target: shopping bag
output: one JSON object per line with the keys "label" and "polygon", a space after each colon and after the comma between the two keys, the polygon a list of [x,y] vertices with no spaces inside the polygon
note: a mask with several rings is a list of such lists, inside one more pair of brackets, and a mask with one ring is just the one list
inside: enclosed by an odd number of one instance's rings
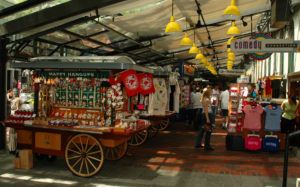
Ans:
{"label": "shopping bag", "polygon": [[243,136],[227,135],[226,138],[226,148],[227,150],[240,151],[244,150],[244,144],[245,146],[244,139],[241,137]]}
{"label": "shopping bag", "polygon": [[280,143],[278,138],[272,137],[264,137],[263,140],[263,149],[264,151],[273,152],[279,151],[280,147]]}
{"label": "shopping bag", "polygon": [[261,150],[262,146],[262,139],[260,137],[256,136],[246,136],[245,139],[245,149],[249,150],[258,151],[256,150]]}

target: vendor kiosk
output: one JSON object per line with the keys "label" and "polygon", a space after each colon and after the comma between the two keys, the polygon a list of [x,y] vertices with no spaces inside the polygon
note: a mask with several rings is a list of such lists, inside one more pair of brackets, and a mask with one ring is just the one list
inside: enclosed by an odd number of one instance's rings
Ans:
{"label": "vendor kiosk", "polygon": [[[139,82],[137,78],[137,73],[143,73],[144,78],[152,74],[153,70],[135,64],[130,58],[126,57],[40,57],[32,59],[30,62],[15,62],[11,63],[12,68],[28,69],[32,70],[31,79],[28,83],[27,87],[32,89],[35,96],[34,111],[16,111],[14,116],[10,116],[8,120],[3,122],[6,127],[10,127],[16,129],[17,135],[17,149],[30,149],[33,153],[60,156],[64,157],[67,165],[71,172],[82,177],[89,177],[98,173],[102,167],[105,159],[110,160],[117,160],[123,157],[127,150],[127,142],[141,132],[145,132],[150,125],[149,121],[139,119],[139,113],[135,112],[132,97]],[[150,86],[152,79],[148,79]]]}

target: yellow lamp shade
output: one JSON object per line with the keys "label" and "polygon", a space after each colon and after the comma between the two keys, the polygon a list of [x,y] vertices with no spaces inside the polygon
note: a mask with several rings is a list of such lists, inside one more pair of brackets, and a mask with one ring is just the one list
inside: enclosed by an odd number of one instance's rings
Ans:
{"label": "yellow lamp shade", "polygon": [[200,59],[200,60],[206,57],[200,52],[196,55],[195,59]]}
{"label": "yellow lamp shade", "polygon": [[229,29],[228,28],[227,35],[234,36],[241,34],[240,33],[240,32],[234,21],[233,20],[232,25]]}
{"label": "yellow lamp shade", "polygon": [[235,54],[231,52],[229,53],[228,54],[228,60],[230,61],[234,61]]}
{"label": "yellow lamp shade", "polygon": [[174,21],[176,20],[173,18],[175,17],[171,16],[170,21],[167,25],[165,31],[165,33],[172,33],[181,32],[181,29],[178,23]]}
{"label": "yellow lamp shade", "polygon": [[193,54],[197,54],[199,51],[200,50],[196,47],[195,43],[192,44],[194,45],[190,48],[189,53]]}
{"label": "yellow lamp shade", "polygon": [[182,40],[181,39],[180,45],[192,45],[192,42],[190,38],[189,38],[187,33],[185,33],[185,35]]}
{"label": "yellow lamp shade", "polygon": [[232,0],[231,3],[231,5],[230,5],[225,9],[223,13],[223,17],[228,20],[239,20],[241,17],[240,12],[238,8],[235,3],[235,0]]}

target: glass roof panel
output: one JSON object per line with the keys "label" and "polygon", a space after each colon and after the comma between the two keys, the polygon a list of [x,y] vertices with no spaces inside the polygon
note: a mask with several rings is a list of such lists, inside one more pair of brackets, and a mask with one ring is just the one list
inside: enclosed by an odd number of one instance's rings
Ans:
{"label": "glass roof panel", "polygon": [[[0,19],[0,24],[2,24],[15,19],[31,14],[47,8],[53,7],[67,2],[71,0],[56,0],[54,1],[50,1],[43,3],[39,4],[35,6],[22,11],[20,11],[12,15],[7,16]],[[4,9],[5,8],[10,7],[15,5],[27,1],[25,0],[0,0],[0,10]]]}
{"label": "glass roof panel", "polygon": [[[81,41],[77,41],[69,44],[67,45],[81,49],[85,49],[83,50],[90,49],[91,48],[88,43],[92,43],[91,42],[85,41],[83,43],[83,40],[79,40]],[[90,45],[96,45],[94,43]]]}
{"label": "glass roof panel", "polygon": [[67,30],[71,32],[73,32],[79,34],[83,36],[87,36],[98,32],[106,30],[101,26],[102,25],[96,24],[93,22],[86,22],[88,23],[81,24],[77,24],[73,26],[66,29]]}
{"label": "glass roof panel", "polygon": [[46,35],[40,37],[40,38],[51,41],[55,42],[59,44],[65,43],[70,41],[74,39],[72,38],[67,34],[63,33],[59,31],[55,31],[57,32],[50,33]]}
{"label": "glass roof panel", "polygon": [[124,38],[117,34],[113,32],[106,32],[108,33],[104,33],[91,37],[93,39],[106,44],[110,44],[114,42],[120,41],[120,40],[124,39]]}

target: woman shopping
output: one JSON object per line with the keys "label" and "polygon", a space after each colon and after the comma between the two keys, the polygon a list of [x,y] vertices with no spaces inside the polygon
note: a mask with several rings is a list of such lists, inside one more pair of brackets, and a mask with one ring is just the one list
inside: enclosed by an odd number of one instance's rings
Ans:
{"label": "woman shopping", "polygon": [[282,103],[281,107],[283,111],[281,122],[281,129],[282,133],[286,133],[287,134],[291,133],[295,131],[296,119],[296,115],[298,111],[298,106],[299,102],[297,101],[295,96],[291,95],[289,95],[288,100],[286,100]]}
{"label": "woman shopping", "polygon": [[211,101],[212,90],[209,88],[205,88],[202,95],[201,100],[201,101],[203,108],[202,117],[202,121],[198,135],[195,147],[198,148],[202,148],[202,139],[204,132],[206,132],[205,139],[204,151],[211,151],[215,150],[210,146],[210,139],[212,131],[212,127],[211,123],[213,116],[212,106]]}

